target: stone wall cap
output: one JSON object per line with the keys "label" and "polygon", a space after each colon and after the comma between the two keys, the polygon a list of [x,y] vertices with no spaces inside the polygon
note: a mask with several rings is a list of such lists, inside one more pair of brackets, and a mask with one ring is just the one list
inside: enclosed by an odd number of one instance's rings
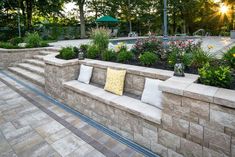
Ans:
{"label": "stone wall cap", "polygon": [[214,103],[217,104],[228,107],[233,108],[235,108],[235,91],[233,90],[226,89],[222,88],[219,88],[216,93],[214,97]]}
{"label": "stone wall cap", "polygon": [[202,100],[208,102],[213,102],[214,98],[215,95],[219,88],[205,85],[201,84],[193,83],[187,87],[184,91],[184,96],[189,97],[195,99]]}
{"label": "stone wall cap", "polygon": [[79,64],[84,64],[88,65],[105,69],[109,67],[111,68],[118,69],[124,69],[133,74],[144,76],[144,77],[157,78],[164,80],[168,79],[173,76],[173,71],[158,69],[144,67],[140,66],[125,64],[110,62],[97,60],[87,59],[83,61],[78,61],[81,63]]}
{"label": "stone wall cap", "polygon": [[199,76],[198,75],[190,74],[185,74],[185,77],[177,77],[173,76],[160,84],[159,87],[160,90],[164,92],[167,92],[178,95],[182,95],[183,97],[184,90],[191,84],[197,81]]}
{"label": "stone wall cap", "polygon": [[51,47],[42,47],[40,48],[29,48],[15,49],[8,49],[0,48],[0,53],[21,53],[27,51],[59,51],[59,48]]}
{"label": "stone wall cap", "polygon": [[172,79],[169,79],[163,82],[159,85],[159,90],[161,90],[161,91],[170,93],[183,96],[184,90],[191,84],[193,83],[189,82],[185,82]]}
{"label": "stone wall cap", "polygon": [[194,82],[191,81],[195,80],[190,77],[188,81],[186,77],[181,79],[179,78],[173,77],[163,82],[159,85],[159,90],[163,91],[164,92],[171,93],[177,95],[188,97],[194,99],[211,103],[214,103],[219,105],[228,107],[233,108],[235,108],[235,91],[233,90],[215,87],[201,84],[198,84]]}
{"label": "stone wall cap", "polygon": [[69,66],[79,64],[79,60],[77,59],[65,60],[54,57],[56,56],[60,53],[54,53],[49,55],[48,55],[44,57],[45,64],[49,64],[57,66]]}

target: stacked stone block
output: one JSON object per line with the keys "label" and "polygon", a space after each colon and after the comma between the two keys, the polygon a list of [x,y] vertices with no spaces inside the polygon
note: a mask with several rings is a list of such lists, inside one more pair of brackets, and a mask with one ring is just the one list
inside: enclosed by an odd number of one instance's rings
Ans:
{"label": "stacked stone block", "polygon": [[20,49],[4,49],[0,48],[0,68],[6,69],[7,67],[14,66],[18,63],[21,63],[23,60],[31,58],[36,55],[43,51],[54,51],[54,52],[58,51],[58,49],[52,48],[38,48]]}
{"label": "stacked stone block", "polygon": [[[91,60],[84,60],[78,62],[72,66],[64,63],[57,67],[57,63],[47,62],[48,70],[48,86],[52,88],[46,91],[50,94],[57,91],[56,96],[64,99],[62,100],[71,107],[122,135],[149,149],[158,154],[165,157],[235,157],[235,93],[234,91],[201,85],[194,83],[197,79],[197,76],[187,74],[186,77],[181,79],[173,77],[171,72],[162,70],[113,63]],[[162,103],[163,105],[161,125],[140,117],[127,111],[108,104],[108,101],[97,99],[88,95],[79,93],[63,87],[62,82],[68,81],[76,78],[78,74],[78,64],[82,64],[80,63],[95,67],[91,82],[102,87],[104,85],[106,76],[106,67],[112,67],[118,69],[127,69],[127,73],[125,85],[125,92],[140,96],[144,87],[144,78],[147,77],[164,80],[164,82],[160,87],[163,93]],[[55,60],[53,62],[59,62]]]}

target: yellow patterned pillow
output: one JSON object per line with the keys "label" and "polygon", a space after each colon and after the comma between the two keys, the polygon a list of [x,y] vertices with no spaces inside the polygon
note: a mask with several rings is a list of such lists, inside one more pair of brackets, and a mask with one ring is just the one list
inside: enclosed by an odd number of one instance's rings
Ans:
{"label": "yellow patterned pillow", "polygon": [[109,68],[107,70],[107,74],[106,81],[104,89],[115,94],[119,95],[123,95],[124,82],[125,80],[126,70],[116,70]]}

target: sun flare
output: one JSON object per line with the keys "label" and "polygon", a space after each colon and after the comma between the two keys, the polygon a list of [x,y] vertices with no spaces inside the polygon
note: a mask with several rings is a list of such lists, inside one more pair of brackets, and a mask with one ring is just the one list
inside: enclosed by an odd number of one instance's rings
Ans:
{"label": "sun flare", "polygon": [[223,14],[227,14],[229,9],[228,6],[227,6],[223,4],[220,6],[220,7],[219,11]]}

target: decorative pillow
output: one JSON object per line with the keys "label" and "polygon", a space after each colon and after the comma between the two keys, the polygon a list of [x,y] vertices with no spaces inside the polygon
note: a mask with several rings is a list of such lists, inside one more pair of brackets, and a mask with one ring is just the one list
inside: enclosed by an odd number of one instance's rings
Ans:
{"label": "decorative pillow", "polygon": [[78,79],[78,81],[88,84],[90,83],[90,80],[92,75],[93,67],[82,65],[80,67],[80,71]]}
{"label": "decorative pillow", "polygon": [[118,95],[123,95],[124,82],[125,80],[126,70],[116,70],[108,68],[107,70],[107,74],[106,81],[104,89],[107,91],[111,92]]}
{"label": "decorative pillow", "polygon": [[158,87],[161,82],[162,82],[161,80],[153,79],[146,78],[145,81],[145,85],[141,100],[143,102],[154,106],[158,108],[162,109],[161,101],[162,97],[162,93],[159,89]]}

